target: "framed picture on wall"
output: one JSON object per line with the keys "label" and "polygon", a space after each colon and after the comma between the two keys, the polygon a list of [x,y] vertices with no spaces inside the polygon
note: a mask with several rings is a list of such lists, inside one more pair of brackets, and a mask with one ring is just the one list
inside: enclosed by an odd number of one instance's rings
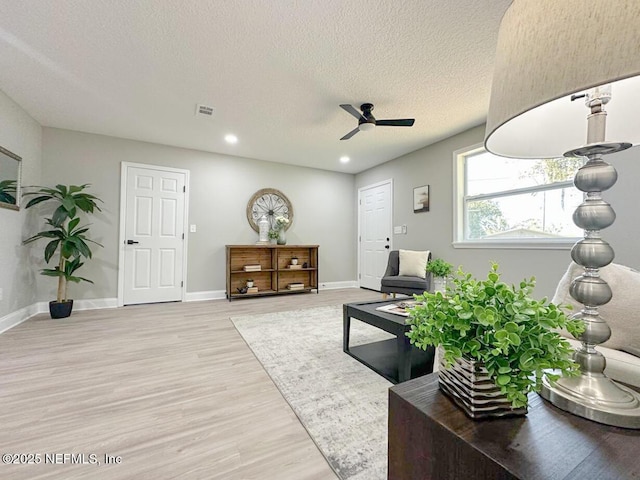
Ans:
{"label": "framed picture on wall", "polygon": [[413,195],[414,213],[425,212],[429,212],[429,185],[422,186],[413,188]]}

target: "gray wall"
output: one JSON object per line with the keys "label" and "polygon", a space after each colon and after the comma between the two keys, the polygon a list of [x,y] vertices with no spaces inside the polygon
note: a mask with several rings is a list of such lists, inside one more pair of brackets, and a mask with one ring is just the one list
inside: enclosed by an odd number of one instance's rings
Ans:
{"label": "gray wall", "polygon": [[[484,124],[356,175],[356,189],[389,178],[394,179],[393,211],[394,225],[407,224],[407,235],[393,235],[393,245],[394,249],[429,249],[435,257],[440,257],[478,276],[485,276],[491,261],[497,261],[500,265],[504,280],[510,283],[519,281],[525,277],[535,276],[537,280],[536,296],[552,296],[556,285],[570,262],[569,250],[493,249],[467,249],[453,248],[453,152],[482,142],[484,134]],[[640,149],[636,147],[628,151],[609,156],[608,160],[619,170],[619,180],[612,190],[604,195],[617,212],[617,220],[613,226],[603,232],[603,238],[610,242],[616,252],[616,262],[640,269],[640,255],[637,247],[640,231],[638,200],[634,193],[634,179],[640,178]],[[413,214],[413,187],[430,184],[430,212]]]}
{"label": "gray wall", "polygon": [[[253,244],[259,239],[246,220],[246,204],[258,189],[269,187],[281,190],[293,203],[294,221],[287,233],[288,244],[320,244],[319,282],[352,281],[356,278],[356,198],[353,175],[209,153],[111,137],[50,128],[43,128],[43,183],[50,185],[62,182],[67,184],[92,183],[92,192],[104,201],[103,211],[93,222],[91,233],[105,248],[96,250],[94,258],[83,267],[82,274],[94,281],[95,285],[86,284],[71,285],[71,298],[112,298],[117,296],[117,285],[120,185],[120,164],[124,161],[189,169],[191,176],[189,224],[197,224],[197,233],[189,233],[187,292],[225,290],[225,244]],[[54,292],[54,284],[44,278],[43,289],[51,297]],[[42,301],[48,295],[40,295]]]}
{"label": "gray wall", "polygon": [[[198,232],[189,236],[187,292],[224,290],[224,245],[231,243],[254,243],[258,235],[248,226],[245,216],[246,203],[254,192],[263,187],[279,188],[291,199],[295,210],[295,222],[287,234],[289,243],[318,243],[320,247],[320,282],[351,281],[356,278],[356,197],[358,188],[389,178],[394,178],[394,225],[407,224],[408,235],[394,235],[394,248],[426,249],[477,275],[484,275],[491,260],[499,261],[505,282],[515,282],[526,276],[536,276],[538,280],[537,294],[551,296],[569,261],[569,250],[456,249],[452,247],[453,195],[453,152],[482,141],[485,126],[477,127],[354,176],[345,174],[285,165],[64,130],[41,127],[13,101],[0,92],[0,144],[24,158],[22,184],[92,183],[94,192],[105,201],[104,211],[93,220],[92,233],[104,246],[81,272],[97,283],[71,285],[71,296],[78,299],[115,297],[117,289],[119,208],[120,194],[120,162],[125,161],[183,168],[191,170],[191,183],[189,223],[198,225]],[[24,248],[20,241],[41,228],[41,219],[33,212],[0,209],[0,288],[4,288],[4,298],[0,303],[0,317],[38,301],[48,300],[55,295],[55,280],[36,275],[42,265],[42,244]],[[613,204],[618,216],[616,223],[603,233],[616,251],[616,262],[640,269],[640,258],[636,244],[640,234],[638,205],[632,182],[640,176],[639,151],[638,147],[609,157],[620,173],[619,182],[604,197]],[[430,184],[430,212],[414,214],[412,210],[412,189],[423,184]]]}
{"label": "gray wall", "polygon": [[[30,252],[29,248],[22,246],[22,241],[26,236],[31,218],[23,208],[19,211],[0,208],[0,286],[3,290],[3,298],[0,302],[0,318],[35,302],[37,297],[35,278],[37,274],[34,269],[24,267],[34,262],[29,257]],[[21,157],[22,157],[22,185],[39,184],[41,168],[41,141],[42,131],[41,126],[18,105],[0,90],[0,145]]]}

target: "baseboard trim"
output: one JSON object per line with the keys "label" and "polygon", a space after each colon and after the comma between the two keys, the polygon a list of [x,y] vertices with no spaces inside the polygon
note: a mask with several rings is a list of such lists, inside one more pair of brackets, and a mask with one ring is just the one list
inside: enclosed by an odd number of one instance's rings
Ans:
{"label": "baseboard trim", "polygon": [[200,301],[215,300],[226,299],[226,292],[223,290],[218,290],[214,291],[188,292],[185,295],[185,302],[195,302]]}
{"label": "baseboard trim", "polygon": [[[49,302],[38,302],[18,310],[0,318],[0,334],[22,323],[37,314],[49,312]],[[73,311],[109,308],[117,308],[117,298],[103,298],[101,299],[94,299],[74,300]]]}
{"label": "baseboard trim", "polygon": [[38,304],[36,303],[25,307],[24,307],[1,318],[0,319],[0,334],[16,326],[25,321],[31,317],[39,313],[38,308]]}
{"label": "baseboard trim", "polygon": [[[0,319],[0,334],[1,334],[27,320],[37,314],[49,312],[48,302],[38,302],[6,315]],[[74,305],[73,309],[77,311],[84,310],[111,308],[118,308],[117,298],[100,298],[96,299],[88,299],[74,300]],[[226,299],[226,292],[223,290],[214,290],[216,291],[187,292],[185,296],[185,302],[191,302]],[[322,282],[318,290],[327,290],[349,288],[359,288],[358,281],[341,281],[337,282]]]}
{"label": "baseboard trim", "polygon": [[[222,290],[216,290],[214,291],[188,292],[185,295],[185,302],[192,302],[214,300],[226,299],[226,291]],[[340,281],[338,282],[322,282],[320,285],[319,290],[327,290],[349,288],[359,288],[358,281]]]}
{"label": "baseboard trim", "polygon": [[350,281],[326,282],[321,282],[320,285],[319,290],[330,290],[334,289],[355,288],[359,288],[358,282],[354,280]]}
{"label": "baseboard trim", "polygon": [[[117,308],[117,298],[101,298],[95,299],[74,300],[74,310],[88,310],[110,308]],[[44,305],[46,305],[46,311],[48,311],[48,302]]]}

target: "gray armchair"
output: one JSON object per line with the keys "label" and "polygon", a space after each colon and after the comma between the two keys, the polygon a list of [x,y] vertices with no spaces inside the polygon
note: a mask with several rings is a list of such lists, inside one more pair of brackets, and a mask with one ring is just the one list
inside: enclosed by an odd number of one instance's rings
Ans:
{"label": "gray armchair", "polygon": [[[381,290],[385,299],[390,292],[395,297],[395,293],[407,294],[405,295],[420,294],[429,290],[431,285],[431,274],[427,272],[425,278],[410,276],[403,276],[399,275],[399,250],[392,250],[389,254],[387,269],[381,280]],[[431,258],[430,252],[427,259]]]}

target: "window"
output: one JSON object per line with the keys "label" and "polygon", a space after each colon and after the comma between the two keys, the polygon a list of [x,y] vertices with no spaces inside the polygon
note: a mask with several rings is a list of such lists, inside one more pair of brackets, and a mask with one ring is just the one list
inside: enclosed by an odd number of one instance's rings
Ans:
{"label": "window", "polygon": [[504,158],[491,154],[480,146],[455,153],[455,204],[454,247],[522,247],[563,248],[571,245],[584,234],[572,221],[572,215],[576,207],[582,202],[583,194],[573,186],[573,176],[583,162],[583,158],[564,158],[529,160]]}

